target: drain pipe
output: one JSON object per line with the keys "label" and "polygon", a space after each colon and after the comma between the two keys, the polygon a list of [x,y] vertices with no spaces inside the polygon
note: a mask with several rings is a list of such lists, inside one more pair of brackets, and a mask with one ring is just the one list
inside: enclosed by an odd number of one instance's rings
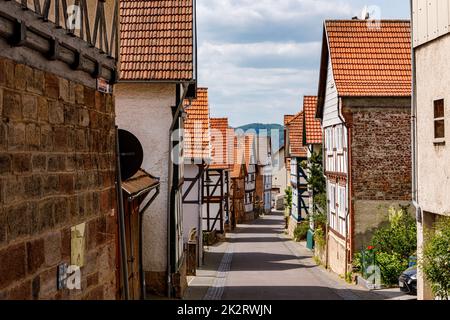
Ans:
{"label": "drain pipe", "polygon": [[124,283],[124,294],[125,300],[129,300],[129,292],[128,269],[128,261],[126,244],[125,233],[125,217],[123,200],[122,193],[121,175],[120,160],[119,138],[118,135],[118,129],[117,125],[115,130],[116,136],[116,185],[118,202],[119,226],[119,234],[121,259],[122,275]]}
{"label": "drain pipe", "polygon": [[176,109],[173,115],[173,119],[171,125],[169,129],[169,150],[168,173],[168,188],[167,211],[167,293],[169,298],[173,297],[172,296],[172,281],[171,272],[172,268],[171,249],[171,226],[172,218],[171,220],[172,212],[171,214],[172,208],[171,201],[174,187],[173,184],[173,167],[174,163],[172,157],[172,151],[173,145],[172,136],[178,120],[181,114],[183,106],[183,102],[186,96],[188,88],[189,83],[182,83],[183,88],[183,92],[180,98],[180,84],[176,84]]}
{"label": "drain pipe", "polygon": [[[342,111],[342,99],[339,99],[338,104],[338,109],[339,110],[338,116],[342,123],[343,128],[345,127],[347,130],[347,153],[346,180],[347,210],[345,220],[345,278],[347,277],[349,261],[353,252],[353,247],[352,245],[353,237],[349,238],[349,232],[348,228],[349,222],[349,218],[352,218],[351,214],[352,210],[351,198],[352,188],[352,180],[350,172],[351,170],[351,163],[352,159],[351,154],[352,132],[352,126],[348,124]],[[351,230],[353,235],[353,227]],[[350,238],[350,246],[348,243]]]}
{"label": "drain pipe", "polygon": [[414,46],[414,29],[412,28],[413,14],[413,0],[410,0],[411,24],[411,53],[412,75],[412,81],[411,104],[411,118],[412,156],[411,160],[412,162],[412,202],[416,210],[416,218],[417,222],[422,223],[422,219],[421,208],[419,203],[418,194],[418,187],[417,146],[417,89],[416,80],[417,82],[416,73],[416,62]]}

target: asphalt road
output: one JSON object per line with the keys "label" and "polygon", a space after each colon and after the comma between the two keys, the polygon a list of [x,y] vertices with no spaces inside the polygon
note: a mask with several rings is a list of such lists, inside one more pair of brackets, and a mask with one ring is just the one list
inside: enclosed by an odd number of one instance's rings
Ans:
{"label": "asphalt road", "polygon": [[334,274],[315,264],[310,251],[306,249],[304,245],[294,242],[286,237],[284,233],[284,217],[282,213],[274,212],[248,224],[239,225],[237,231],[227,236],[227,242],[207,249],[206,256],[206,265],[198,271],[198,276],[191,280],[187,294],[185,299],[226,300],[367,300],[400,299],[405,296],[397,289],[393,289],[375,293],[358,286],[347,283]]}

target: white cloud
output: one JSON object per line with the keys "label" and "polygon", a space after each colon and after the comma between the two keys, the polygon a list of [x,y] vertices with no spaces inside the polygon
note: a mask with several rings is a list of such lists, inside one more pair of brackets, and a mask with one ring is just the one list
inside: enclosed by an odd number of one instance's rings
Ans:
{"label": "white cloud", "polygon": [[199,20],[205,23],[210,23],[224,26],[226,25],[244,27],[257,23],[279,23],[294,22],[299,23],[305,19],[310,19],[315,16],[346,15],[350,15],[354,10],[350,4],[346,1],[314,0],[210,0],[198,0],[198,12]]}
{"label": "white cloud", "polygon": [[406,0],[400,1],[374,0],[369,3],[364,0],[197,0],[198,50],[199,85],[209,87],[210,106],[212,116],[222,116],[229,117],[231,125],[236,126],[252,122],[282,123],[283,114],[291,114],[299,112],[303,94],[317,94],[321,40],[324,19],[347,19],[358,14],[364,5],[377,4],[384,8],[383,17],[397,17],[397,13],[404,11]]}

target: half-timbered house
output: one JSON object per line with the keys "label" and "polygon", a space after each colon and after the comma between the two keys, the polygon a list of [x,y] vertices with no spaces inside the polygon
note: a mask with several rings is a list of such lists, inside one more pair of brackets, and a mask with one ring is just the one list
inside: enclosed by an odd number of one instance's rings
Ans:
{"label": "half-timbered house", "polygon": [[211,134],[212,160],[208,167],[205,179],[208,185],[205,184],[204,194],[203,195],[206,208],[206,231],[218,230],[221,234],[231,229],[230,202],[230,187],[231,183],[230,170],[230,162],[229,158],[234,137],[229,135],[231,131],[229,127],[227,118],[210,118],[210,124]]}
{"label": "half-timbered house", "polygon": [[317,110],[316,116],[321,120],[324,138],[324,161],[327,184],[328,214],[328,265],[335,272],[342,275],[349,271],[352,258],[355,253],[369,243],[374,230],[387,220],[389,206],[411,203],[411,130],[410,117],[411,73],[410,22],[406,21],[341,20],[324,22],[324,29]]}
{"label": "half-timbered house", "polygon": [[[315,118],[317,105],[317,96],[304,96],[303,105],[304,116],[303,133],[303,143],[307,149],[308,166],[307,171],[308,179],[312,178],[311,177],[312,156],[319,160],[322,153],[322,130],[320,120]],[[309,196],[308,203],[309,210],[312,215],[310,215],[310,224],[311,228],[308,233],[307,238],[307,247],[312,250],[314,246],[314,233],[315,225],[313,219],[313,214],[323,213],[324,210],[314,203],[315,196],[314,191],[308,184],[308,192]]]}
{"label": "half-timbered house", "polygon": [[304,165],[307,160],[307,150],[303,143],[303,111],[291,117],[287,116],[286,118],[287,122],[285,126],[286,134],[285,146],[286,156],[289,160],[289,180],[292,191],[292,210],[290,216],[288,227],[289,235],[293,236],[294,231],[300,222],[308,217],[309,211],[309,198],[307,182],[307,176],[306,169]]}
{"label": "half-timbered house", "polygon": [[204,179],[208,166],[211,161],[210,130],[209,115],[208,88],[197,88],[197,98],[191,101],[185,100],[184,110],[186,113],[186,118],[184,121],[184,149],[184,176],[182,200],[183,200],[183,239],[186,246],[189,241],[196,241],[196,249],[197,263],[200,264],[202,260],[203,249],[202,238],[202,231],[204,227],[203,199]]}
{"label": "half-timbered house", "polygon": [[270,213],[272,205],[272,176],[271,137],[267,132],[260,131],[256,138],[256,143],[255,147],[256,153],[256,179],[255,183],[256,191],[256,195],[255,199],[259,213]]}
{"label": "half-timbered house", "polygon": [[255,215],[256,189],[256,181],[257,167],[255,146],[256,138],[254,134],[250,134],[242,137],[238,137],[238,140],[242,143],[239,143],[239,147],[244,149],[244,160],[246,171],[245,180],[245,187],[244,210],[244,221],[250,221],[255,219]]}
{"label": "half-timbered house", "polygon": [[244,151],[242,147],[239,147],[238,137],[234,136],[234,129],[231,129],[230,136],[232,136],[233,144],[233,148],[232,155],[233,161],[230,167],[231,186],[230,191],[231,204],[230,209],[231,215],[230,220],[232,229],[236,227],[237,224],[244,222],[245,212],[245,195],[246,197],[245,187],[246,173],[247,171],[244,159]]}

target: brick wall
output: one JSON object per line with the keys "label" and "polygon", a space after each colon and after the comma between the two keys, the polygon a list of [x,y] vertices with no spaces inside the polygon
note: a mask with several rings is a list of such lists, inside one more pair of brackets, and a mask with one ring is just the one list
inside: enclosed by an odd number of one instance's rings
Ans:
{"label": "brick wall", "polygon": [[[114,177],[114,102],[111,95],[100,94],[93,89],[43,71],[0,58],[0,295],[1,299],[114,299],[116,295],[116,231]],[[70,227],[86,222],[86,245],[85,266],[81,268],[82,280],[82,290],[58,290],[56,286],[57,265],[63,262],[70,264],[71,244]]]}
{"label": "brick wall", "polygon": [[351,117],[352,129],[352,142],[351,146],[352,160],[351,165],[353,184],[353,200],[384,200],[389,201],[393,200],[406,201],[411,199],[411,143],[410,108],[358,108],[346,113],[346,118]]}

